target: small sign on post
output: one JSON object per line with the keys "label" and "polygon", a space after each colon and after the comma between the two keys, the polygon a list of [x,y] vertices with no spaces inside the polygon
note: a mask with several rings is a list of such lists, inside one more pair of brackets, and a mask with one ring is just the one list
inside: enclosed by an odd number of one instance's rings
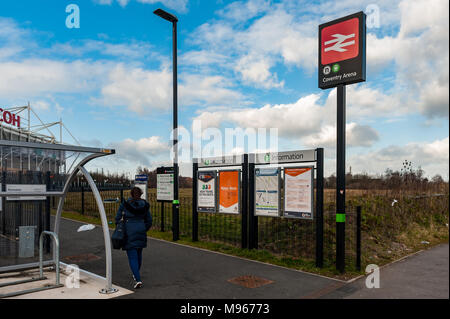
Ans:
{"label": "small sign on post", "polygon": [[157,170],[157,201],[173,202],[174,198],[174,167],[158,167]]}
{"label": "small sign on post", "polygon": [[135,178],[134,186],[139,188],[143,191],[142,192],[141,198],[147,201],[148,201],[148,175],[142,174],[140,175],[136,175]]}

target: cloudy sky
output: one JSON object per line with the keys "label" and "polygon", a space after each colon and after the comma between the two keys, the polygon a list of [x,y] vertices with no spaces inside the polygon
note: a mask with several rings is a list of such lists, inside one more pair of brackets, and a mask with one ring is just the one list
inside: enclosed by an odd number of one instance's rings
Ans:
{"label": "cloudy sky", "polygon": [[[203,128],[218,128],[223,134],[227,128],[258,129],[278,128],[278,147],[280,151],[325,147],[326,175],[335,172],[336,93],[335,89],[321,90],[317,87],[317,34],[319,24],[359,11],[365,11],[370,22],[367,31],[367,82],[347,86],[347,170],[372,174],[382,173],[388,168],[399,171],[404,160],[412,161],[414,168],[421,166],[429,177],[439,174],[449,180],[449,4],[447,0],[375,1],[354,0],[332,1],[249,0],[245,1],[207,0],[40,0],[0,1],[0,106],[4,108],[26,105],[28,100],[44,121],[53,122],[61,118],[76,138],[85,146],[115,147],[117,155],[107,161],[99,160],[91,168],[104,166],[111,172],[134,172],[139,165],[153,168],[170,160],[170,137],[172,122],[172,37],[170,24],[151,13],[160,7],[178,16],[179,125],[187,132],[191,132],[195,121],[200,120]],[[68,28],[66,7],[73,3],[79,6],[80,28]],[[255,146],[233,145],[228,151],[255,151]],[[183,175],[190,175],[191,169],[187,163],[181,167]],[[70,135],[64,134],[63,141],[71,142]],[[206,133],[202,146],[210,141]],[[191,141],[185,140],[182,144],[189,147]]]}

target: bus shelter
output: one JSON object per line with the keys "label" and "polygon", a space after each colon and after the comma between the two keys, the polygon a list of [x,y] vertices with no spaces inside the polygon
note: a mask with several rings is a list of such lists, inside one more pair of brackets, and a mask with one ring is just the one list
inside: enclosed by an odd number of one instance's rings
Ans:
{"label": "bus shelter", "polygon": [[[115,154],[115,150],[71,145],[39,143],[23,141],[0,140],[0,169],[1,173],[0,196],[0,241],[7,242],[14,252],[10,254],[9,259],[2,257],[3,261],[0,265],[0,274],[51,265],[57,260],[56,270],[60,264],[58,257],[58,237],[60,230],[60,223],[65,200],[71,184],[79,173],[85,177],[96,201],[101,219],[105,249],[106,269],[106,286],[99,292],[107,294],[118,291],[112,285],[112,263],[111,244],[107,218],[101,196],[94,181],[85,166],[94,159]],[[41,218],[30,219],[31,213],[39,201],[46,201],[48,209],[51,196],[59,199],[55,215],[53,228],[50,227],[50,216],[46,217],[43,226]],[[53,235],[53,259],[21,263],[22,260],[30,260],[30,258],[17,258],[34,256],[34,250],[38,241],[40,248],[39,255],[42,260],[42,233]],[[26,241],[27,237],[30,233],[30,226],[37,230],[37,235]],[[41,176],[48,176],[47,180]]]}

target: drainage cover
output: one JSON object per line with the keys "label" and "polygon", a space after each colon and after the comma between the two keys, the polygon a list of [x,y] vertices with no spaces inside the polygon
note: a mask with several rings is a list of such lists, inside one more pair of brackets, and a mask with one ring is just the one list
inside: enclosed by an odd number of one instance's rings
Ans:
{"label": "drainage cover", "polygon": [[257,288],[268,284],[273,283],[273,281],[259,277],[250,275],[245,275],[247,276],[242,276],[234,278],[228,280],[228,282],[242,286],[248,288]]}
{"label": "drainage cover", "polygon": [[97,260],[102,258],[98,256],[90,253],[87,254],[82,254],[73,256],[69,256],[62,259],[66,262],[75,263]]}

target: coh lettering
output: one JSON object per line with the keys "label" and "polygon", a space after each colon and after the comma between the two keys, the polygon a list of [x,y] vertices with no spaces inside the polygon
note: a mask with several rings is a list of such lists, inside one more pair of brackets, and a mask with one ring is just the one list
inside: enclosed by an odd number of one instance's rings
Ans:
{"label": "coh lettering", "polygon": [[0,110],[0,122],[5,122],[6,124],[10,124],[19,128],[20,128],[20,121],[21,119],[19,115],[13,114],[11,112],[7,111],[4,111],[1,107]]}

